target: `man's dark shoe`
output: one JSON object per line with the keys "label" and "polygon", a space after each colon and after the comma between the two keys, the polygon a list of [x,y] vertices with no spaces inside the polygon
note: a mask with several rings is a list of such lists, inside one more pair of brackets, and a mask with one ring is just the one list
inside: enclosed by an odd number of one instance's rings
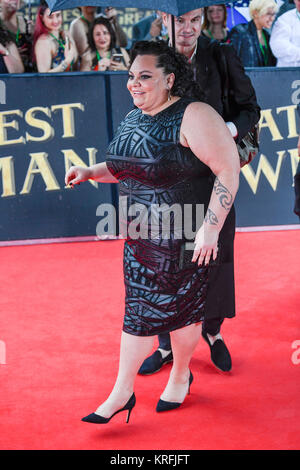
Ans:
{"label": "man's dark shoe", "polygon": [[162,358],[162,353],[158,350],[156,350],[151,356],[144,360],[144,361],[138,372],[138,374],[143,375],[150,375],[154,373],[159,371],[162,367],[164,365],[173,361],[173,358],[172,351],[164,358]]}
{"label": "man's dark shoe", "polygon": [[214,365],[220,370],[225,372],[229,372],[232,367],[232,363],[230,354],[227,347],[223,340],[217,339],[212,346],[206,333],[202,331],[202,335],[204,339],[208,344],[210,348],[211,354],[211,359]]}

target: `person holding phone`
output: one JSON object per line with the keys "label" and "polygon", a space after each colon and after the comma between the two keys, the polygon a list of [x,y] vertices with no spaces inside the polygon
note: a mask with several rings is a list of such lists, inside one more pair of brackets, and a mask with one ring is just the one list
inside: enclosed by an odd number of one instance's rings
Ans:
{"label": "person holding phone", "polygon": [[126,32],[123,30],[119,23],[118,18],[118,14],[116,8],[109,6],[104,9],[104,14],[105,16],[109,21],[115,34],[116,40],[116,46],[119,47],[124,47],[124,48],[128,47],[128,40]]}
{"label": "person holding phone", "polygon": [[82,71],[102,71],[111,70],[116,71],[127,70],[129,62],[129,58],[128,54],[124,48],[116,48],[116,36],[109,20],[101,16],[99,16],[94,20],[89,29],[88,38],[89,48],[87,52],[83,54],[80,69]]}
{"label": "person holding phone", "polygon": [[133,44],[138,41],[145,40],[159,40],[164,39],[165,41],[168,37],[168,32],[162,21],[162,15],[161,11],[157,10],[156,12],[149,16],[144,17],[140,21],[133,25],[132,32],[132,42]]}

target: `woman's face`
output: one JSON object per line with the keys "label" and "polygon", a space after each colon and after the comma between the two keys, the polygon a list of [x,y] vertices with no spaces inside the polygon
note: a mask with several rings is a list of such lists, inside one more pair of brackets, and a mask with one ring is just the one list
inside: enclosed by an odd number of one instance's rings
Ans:
{"label": "woman's face", "polygon": [[105,25],[100,24],[96,24],[93,31],[93,37],[95,45],[97,49],[110,50],[111,36],[108,30]]}
{"label": "woman's face", "polygon": [[273,8],[269,8],[264,14],[257,14],[257,18],[256,22],[257,26],[261,28],[270,29],[275,19],[276,15],[276,13],[274,9]]}
{"label": "woman's face", "polygon": [[61,11],[53,12],[51,15],[51,13],[50,8],[46,9],[42,17],[43,22],[45,26],[50,32],[53,31],[58,31],[61,29],[62,23],[62,15]]}
{"label": "woman's face", "polygon": [[129,71],[129,78],[127,83],[127,87],[133,99],[134,105],[146,113],[153,114],[164,104],[165,104],[168,98],[168,88],[172,87],[174,79],[174,74],[165,75],[162,68],[157,68],[157,57],[150,55],[138,55],[135,59]]}
{"label": "woman's face", "polygon": [[222,6],[218,5],[213,5],[207,8],[207,14],[208,20],[210,24],[223,24],[224,20],[224,11]]}

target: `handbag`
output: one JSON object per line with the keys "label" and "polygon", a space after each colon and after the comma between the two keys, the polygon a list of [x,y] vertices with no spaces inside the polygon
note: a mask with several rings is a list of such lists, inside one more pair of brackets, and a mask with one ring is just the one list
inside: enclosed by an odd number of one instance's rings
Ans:
{"label": "handbag", "polygon": [[[215,51],[217,56],[216,59],[222,81],[222,98],[224,113],[224,115],[228,121],[233,114],[232,110],[236,107],[234,102],[230,101],[231,96],[227,60],[225,54],[222,49],[228,45],[220,43],[215,43]],[[236,143],[240,159],[240,167],[250,163],[259,151],[259,127],[257,123],[238,143]]]}

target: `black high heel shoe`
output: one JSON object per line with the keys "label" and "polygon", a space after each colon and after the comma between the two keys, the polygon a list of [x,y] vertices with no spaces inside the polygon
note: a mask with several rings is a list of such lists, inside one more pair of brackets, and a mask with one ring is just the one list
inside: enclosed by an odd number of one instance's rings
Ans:
{"label": "black high heel shoe", "polygon": [[129,423],[130,415],[132,410],[136,403],[136,398],[134,392],[131,397],[123,408],[120,409],[113,413],[111,417],[107,418],[103,417],[102,416],[95,413],[91,413],[91,414],[83,418],[82,417],[82,421],[91,423],[100,424],[105,424],[109,422],[117,413],[124,411],[128,411],[126,422],[127,423]]}
{"label": "black high heel shoe", "polygon": [[[181,406],[182,403],[174,402],[170,402],[159,399],[158,403],[157,404],[156,411],[159,412],[167,411],[175,409]],[[193,381],[193,376],[191,372],[190,370],[188,394],[190,394],[190,387]]]}

